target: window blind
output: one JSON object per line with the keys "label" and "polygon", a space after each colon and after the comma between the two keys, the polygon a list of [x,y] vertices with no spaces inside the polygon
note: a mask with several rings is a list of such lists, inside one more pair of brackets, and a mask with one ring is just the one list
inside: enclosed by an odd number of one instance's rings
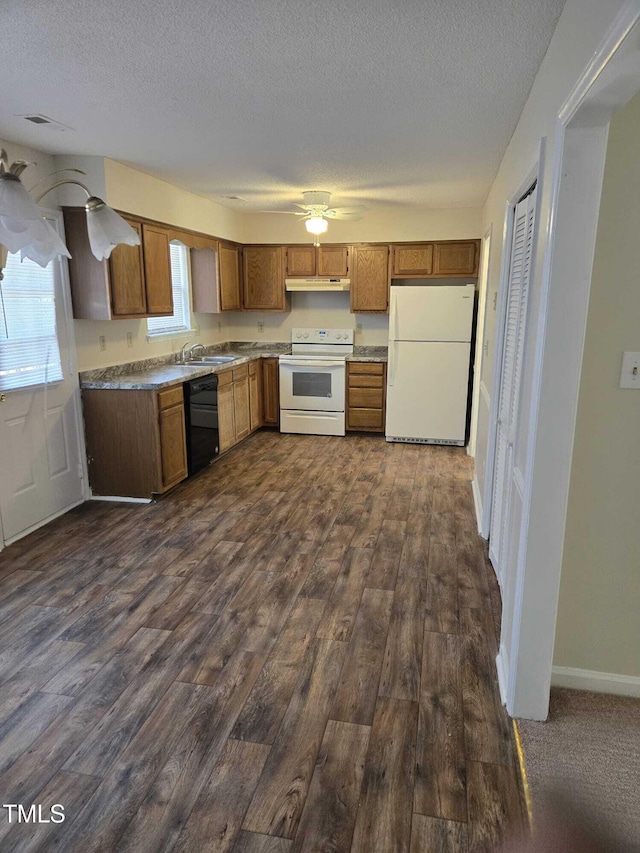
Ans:
{"label": "window blind", "polygon": [[58,261],[54,260],[44,269],[30,260],[20,261],[19,254],[8,254],[3,278],[0,282],[0,390],[18,389],[63,379],[56,325],[55,292],[55,278]]}
{"label": "window blind", "polygon": [[173,241],[170,245],[170,252],[172,287],[172,292],[174,311],[173,315],[160,317],[148,318],[148,331],[150,335],[157,334],[166,334],[183,331],[191,328],[189,292],[188,251],[187,246]]}

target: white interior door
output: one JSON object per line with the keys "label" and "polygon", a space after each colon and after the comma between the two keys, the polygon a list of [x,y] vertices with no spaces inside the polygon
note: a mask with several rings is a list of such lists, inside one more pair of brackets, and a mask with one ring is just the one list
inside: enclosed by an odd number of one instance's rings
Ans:
{"label": "white interior door", "polygon": [[518,413],[530,278],[536,203],[536,189],[516,205],[512,241],[499,398],[490,531],[489,538],[489,554],[500,583],[504,588],[510,532],[516,534],[510,522],[511,517],[513,490],[517,485],[514,480],[514,445],[518,421]]}
{"label": "white interior door", "polygon": [[[7,544],[82,501],[84,497],[84,486],[79,425],[79,394],[70,319],[71,313],[66,272],[61,259],[53,260],[45,270],[30,261],[20,263],[18,255],[9,255],[0,287],[0,426],[0,516],[3,541]],[[60,215],[46,213],[55,227],[60,227]]]}

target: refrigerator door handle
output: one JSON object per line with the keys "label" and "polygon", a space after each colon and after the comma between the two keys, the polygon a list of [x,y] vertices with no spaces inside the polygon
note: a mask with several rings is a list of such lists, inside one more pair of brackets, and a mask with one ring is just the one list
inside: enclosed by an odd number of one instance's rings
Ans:
{"label": "refrigerator door handle", "polygon": [[398,341],[394,340],[390,342],[392,345],[390,349],[389,355],[388,376],[388,386],[393,388],[395,379],[395,367],[397,360],[397,342]]}

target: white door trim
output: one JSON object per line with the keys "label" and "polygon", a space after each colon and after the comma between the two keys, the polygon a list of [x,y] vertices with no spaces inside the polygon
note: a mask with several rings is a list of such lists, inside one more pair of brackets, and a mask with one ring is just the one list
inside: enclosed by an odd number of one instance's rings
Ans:
{"label": "white door trim", "polygon": [[480,275],[478,285],[478,300],[477,315],[478,321],[484,320],[480,326],[480,322],[476,322],[476,337],[474,361],[474,379],[472,395],[472,401],[470,435],[467,451],[471,457],[475,457],[476,453],[477,428],[478,424],[482,369],[484,361],[484,341],[486,329],[486,300],[488,284],[488,273],[491,255],[491,245],[493,225],[491,225],[481,240]]}
{"label": "white door trim", "polygon": [[554,152],[550,206],[547,222],[533,370],[527,467],[515,601],[507,672],[503,671],[507,709],[511,715],[544,720],[547,715],[573,445],[592,268],[609,125],[612,115],[640,90],[640,0],[628,0],[558,114]]}

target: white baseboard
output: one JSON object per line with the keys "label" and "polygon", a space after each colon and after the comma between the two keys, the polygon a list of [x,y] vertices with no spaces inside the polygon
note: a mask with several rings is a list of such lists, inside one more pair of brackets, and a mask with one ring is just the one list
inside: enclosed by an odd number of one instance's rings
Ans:
{"label": "white baseboard", "polygon": [[630,676],[621,674],[601,672],[569,667],[552,666],[551,685],[579,690],[635,697],[640,697],[640,676]]}
{"label": "white baseboard", "polygon": [[471,482],[477,525],[479,534],[485,539],[482,528],[483,511],[482,508],[482,500],[479,487],[476,478],[474,477]]}
{"label": "white baseboard", "polygon": [[148,504],[152,502],[152,499],[146,498],[125,497],[119,496],[99,496],[91,495],[90,500],[95,501],[118,502],[131,503],[144,504]]}

